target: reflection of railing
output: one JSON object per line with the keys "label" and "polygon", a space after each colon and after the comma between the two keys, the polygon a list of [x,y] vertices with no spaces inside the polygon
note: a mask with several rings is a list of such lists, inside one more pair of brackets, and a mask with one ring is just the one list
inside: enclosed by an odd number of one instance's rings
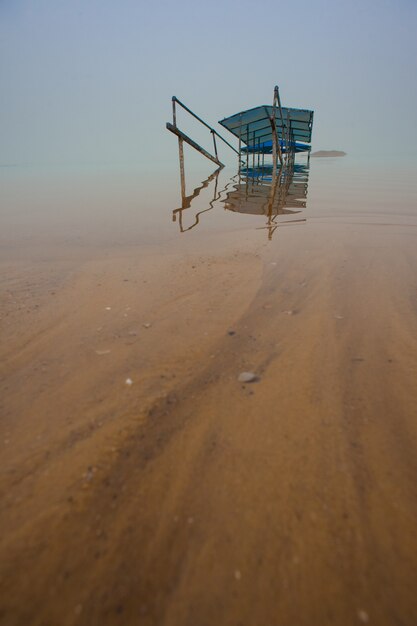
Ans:
{"label": "reflection of railing", "polygon": [[[180,208],[173,210],[172,214],[172,218],[174,222],[178,219],[180,230],[183,233],[192,229],[200,223],[200,215],[212,210],[214,207],[214,203],[219,200],[221,196],[236,179],[236,175],[230,179],[230,180],[220,192],[217,191],[218,185],[218,177],[222,168],[218,168],[205,180],[199,186],[194,189],[193,193],[187,196],[182,192],[182,203]],[[184,210],[189,209],[193,200],[197,197],[204,188],[207,188],[213,179],[215,179],[214,191],[212,200],[208,202],[209,207],[196,213],[194,223],[187,227],[183,227],[183,214]],[[185,188],[185,179],[184,181],[184,190]]]}
{"label": "reflection of railing", "polygon": [[[218,179],[218,176],[221,168],[218,168],[199,186],[194,189],[193,193],[187,196],[182,194],[182,204],[180,208],[176,209],[172,212],[172,218],[175,223],[178,214],[178,217],[180,231],[183,232],[190,230],[199,224],[199,216],[204,213],[211,210],[213,207],[212,205],[216,199]],[[215,187],[213,200],[209,203],[210,207],[197,213],[195,217],[195,222],[190,226],[186,228],[183,227],[183,211],[191,207],[191,202],[199,195],[202,190],[207,187],[214,178],[215,180]]]}

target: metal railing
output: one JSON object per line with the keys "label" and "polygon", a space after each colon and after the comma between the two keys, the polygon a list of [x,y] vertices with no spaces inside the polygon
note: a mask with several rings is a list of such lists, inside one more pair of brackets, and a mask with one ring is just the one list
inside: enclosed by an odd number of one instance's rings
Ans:
{"label": "metal railing", "polygon": [[217,159],[217,147],[215,138],[216,136],[220,139],[230,148],[237,154],[239,154],[238,150],[237,150],[223,137],[213,128],[198,116],[183,103],[177,98],[174,96],[172,97],[173,113],[173,125],[176,126],[176,110],[175,105],[176,103],[206,127],[209,129],[213,137],[214,148]]}

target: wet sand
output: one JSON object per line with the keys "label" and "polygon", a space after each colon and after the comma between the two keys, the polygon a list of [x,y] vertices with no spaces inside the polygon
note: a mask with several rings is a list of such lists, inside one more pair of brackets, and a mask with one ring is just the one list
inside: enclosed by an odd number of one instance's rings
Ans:
{"label": "wet sand", "polygon": [[[369,216],[310,220],[301,225],[280,227],[269,244],[263,232],[241,228],[222,234],[203,233],[159,246],[106,247],[86,255],[68,246],[65,253],[1,259],[1,387],[2,439],[0,574],[1,585],[0,622],[6,625],[153,625],[181,626],[244,625],[296,626],[369,624],[411,626],[417,623],[415,587],[417,579],[417,358],[417,220],[404,217],[376,219]],[[236,380],[242,371],[256,372],[259,381],[244,385]]]}

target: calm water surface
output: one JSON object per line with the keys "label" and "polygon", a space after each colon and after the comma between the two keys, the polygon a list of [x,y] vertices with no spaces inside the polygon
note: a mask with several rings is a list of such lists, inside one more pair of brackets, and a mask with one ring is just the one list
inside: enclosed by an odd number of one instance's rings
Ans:
{"label": "calm water surface", "polygon": [[236,169],[226,168],[214,176],[210,168],[186,169],[186,199],[181,198],[178,164],[173,162],[171,169],[144,171],[140,168],[90,168],[0,167],[0,220],[2,226],[0,236],[3,258],[18,255],[26,249],[47,251],[48,245],[59,245],[61,252],[68,247],[112,246],[156,244],[176,240],[180,245],[184,237],[214,235],[218,232],[247,231],[263,231],[266,238],[278,235],[281,226],[302,228],[312,223],[342,222],[391,226],[407,223],[411,228],[417,224],[417,163],[406,159],[390,163],[381,159],[347,158],[311,159],[310,168],[305,167],[305,160],[300,158],[291,179],[281,183],[270,207],[270,180],[253,175],[248,179],[238,177]]}

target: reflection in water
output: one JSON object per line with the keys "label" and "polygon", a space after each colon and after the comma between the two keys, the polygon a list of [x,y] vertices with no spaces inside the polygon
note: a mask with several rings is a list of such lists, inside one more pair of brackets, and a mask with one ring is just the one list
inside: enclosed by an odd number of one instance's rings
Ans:
{"label": "reflection in water", "polygon": [[[181,183],[182,203],[181,207],[173,211],[172,218],[175,223],[178,214],[178,219],[180,231],[183,232],[190,230],[199,224],[200,215],[213,209],[214,203],[218,198],[217,194],[218,180],[218,176],[221,168],[219,167],[205,180],[199,186],[194,189],[193,193],[187,196],[185,192],[185,180],[184,171],[181,169]],[[214,178],[215,182],[213,199],[209,203],[209,207],[195,214],[195,221],[191,226],[184,228],[183,223],[183,211],[191,207],[192,201],[200,194],[201,190],[207,187]]]}
{"label": "reflection in water", "polygon": [[[256,215],[264,215],[267,219],[266,226],[262,227],[268,229],[268,236],[270,240],[278,225],[278,217],[282,215],[294,215],[300,213],[305,209],[308,189],[308,165],[294,164],[290,167],[280,168],[275,174],[272,169],[272,165],[242,170],[239,180],[233,191],[229,192],[224,202],[226,209],[235,212]],[[295,219],[287,219],[281,223],[297,223],[306,222],[305,217]]]}
{"label": "reflection in water", "polygon": [[[226,210],[238,213],[265,216],[267,225],[260,227],[268,230],[268,236],[270,240],[279,224],[298,223],[306,222],[305,218],[286,219],[278,223],[279,216],[286,215],[293,215],[301,213],[306,206],[309,168],[307,164],[296,164],[292,163],[273,172],[272,165],[264,165],[259,167],[240,169],[239,173],[232,177],[222,189],[218,191],[219,174],[222,168],[217,169],[190,194],[186,195],[185,172],[180,167],[181,179],[181,193],[182,199],[181,206],[172,212],[173,221],[178,221],[181,233],[191,230],[199,224],[201,215],[212,210],[218,201],[223,202]],[[208,203],[208,207],[196,212],[190,226],[185,227],[183,223],[183,212],[191,208],[193,200],[199,196],[201,191],[209,186],[214,180],[214,186],[212,198]],[[232,186],[232,190],[227,190]],[[225,193],[225,198],[221,199]]]}
{"label": "reflection in water", "polygon": [[[181,173],[181,187],[182,203],[180,208],[173,210],[172,214],[172,218],[174,222],[178,219],[179,227],[182,233],[192,229],[199,224],[200,219],[200,215],[212,210],[214,208],[215,202],[219,200],[221,196],[230,186],[236,180],[237,176],[232,177],[219,193],[218,190],[218,177],[222,168],[220,167],[213,172],[209,177],[202,182],[200,186],[196,187],[192,193],[187,196],[185,190],[185,178],[183,170]],[[203,189],[208,187],[212,180],[214,180],[214,188],[212,200],[208,202],[208,207],[196,213],[194,217],[194,221],[189,227],[184,227],[183,222],[183,211],[190,208],[192,202],[200,193]]]}

